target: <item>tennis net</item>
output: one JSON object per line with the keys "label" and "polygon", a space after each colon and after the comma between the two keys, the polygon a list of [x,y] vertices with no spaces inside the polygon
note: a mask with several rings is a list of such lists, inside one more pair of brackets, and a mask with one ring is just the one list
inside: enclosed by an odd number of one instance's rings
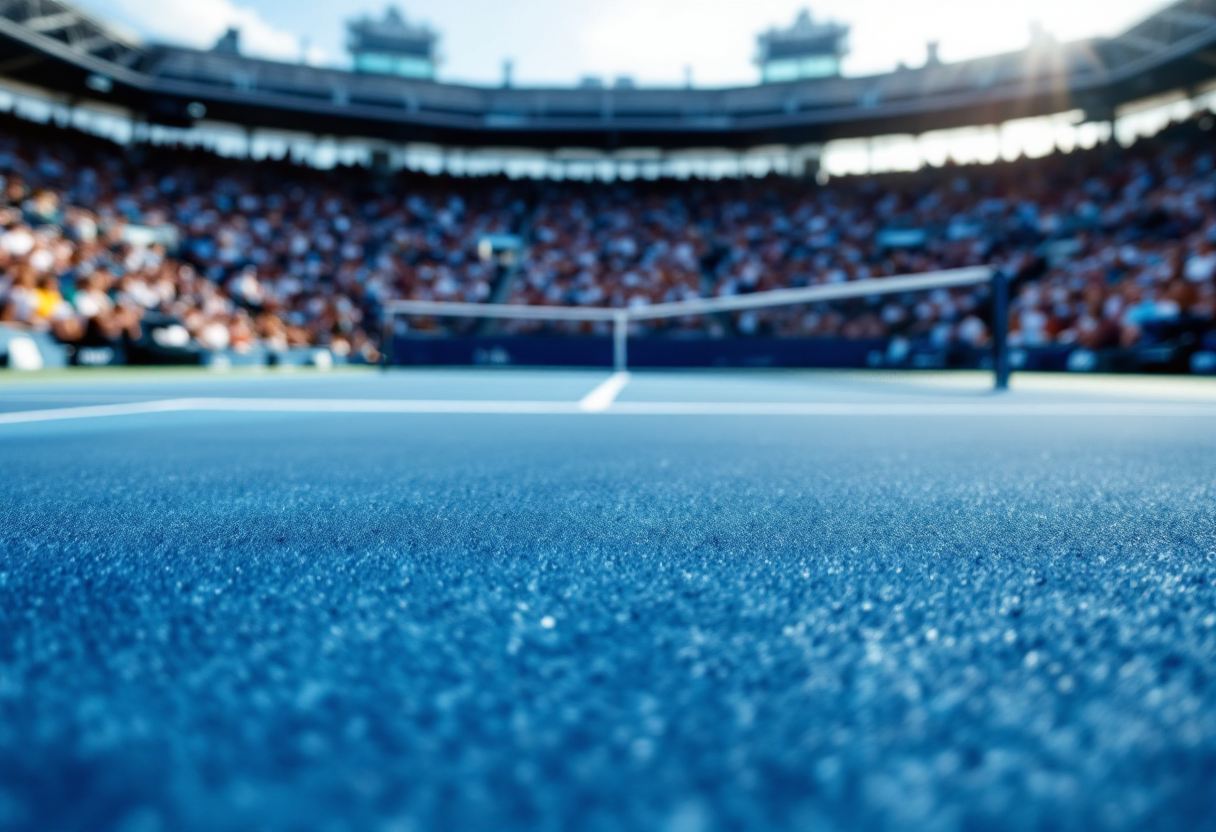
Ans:
{"label": "tennis net", "polygon": [[[583,335],[611,337],[612,366],[619,372],[629,369],[631,342],[650,338],[656,333],[727,332],[735,338],[700,338],[700,350],[726,349],[726,343],[743,341],[762,324],[772,330],[813,332],[824,315],[844,316],[838,309],[843,305],[865,312],[864,321],[883,315],[896,332],[916,325],[918,305],[927,297],[940,304],[950,304],[952,291],[979,287],[979,296],[968,299],[984,329],[969,340],[970,347],[988,352],[983,365],[991,367],[997,389],[1007,388],[1009,372],[1007,341],[1008,295],[1007,279],[999,270],[983,266],[893,277],[885,277],[753,293],[614,308],[587,306],[528,305],[410,300],[394,301],[384,304],[386,366],[392,365],[399,340],[425,334],[470,337],[487,331],[473,322],[489,321],[507,325],[509,332],[543,333],[571,338]],[[883,331],[870,340],[883,347],[879,363],[908,343],[906,338]],[[561,338],[553,340],[553,353],[563,349]]]}

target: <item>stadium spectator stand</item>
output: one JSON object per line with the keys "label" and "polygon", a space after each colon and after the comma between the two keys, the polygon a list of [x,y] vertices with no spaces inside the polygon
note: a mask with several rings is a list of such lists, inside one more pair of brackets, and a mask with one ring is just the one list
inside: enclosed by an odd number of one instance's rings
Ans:
{"label": "stadium spectator stand", "polygon": [[[211,350],[285,352],[294,347],[325,346],[341,359],[372,362],[378,358],[379,303],[396,298],[624,306],[986,264],[1004,269],[1015,279],[1010,334],[1016,346],[1062,345],[1093,351],[1184,346],[1187,357],[1216,349],[1216,163],[1208,114],[1126,148],[1115,146],[987,166],[933,168],[914,173],[836,179],[823,186],[801,179],[588,183],[452,178],[343,168],[323,172],[282,161],[233,160],[190,149],[143,145],[121,147],[84,134],[4,117],[0,125],[0,321],[51,333],[74,348],[103,345],[130,361],[169,361]],[[953,290],[913,299],[893,298],[655,324],[650,333],[737,336],[883,338],[938,347],[984,344],[991,324],[983,290]],[[487,234],[520,234],[527,244],[517,269],[498,270],[478,256],[478,244]],[[512,331],[531,331],[540,324],[517,323]]]}

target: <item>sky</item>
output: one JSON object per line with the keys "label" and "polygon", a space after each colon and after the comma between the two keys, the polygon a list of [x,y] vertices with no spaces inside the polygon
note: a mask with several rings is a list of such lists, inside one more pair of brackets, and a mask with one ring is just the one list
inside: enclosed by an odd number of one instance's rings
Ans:
{"label": "sky", "polygon": [[[799,9],[809,5],[816,19],[832,19],[852,25],[851,48],[844,73],[855,75],[887,71],[902,62],[914,67],[923,62],[927,41],[939,40],[942,59],[950,61],[1023,48],[1035,23],[1060,40],[1114,34],[1166,4],[1168,0],[812,0],[577,0],[397,0],[408,20],[427,24],[440,33],[441,80],[499,84],[504,60],[513,60],[516,85],[572,85],[584,76],[629,77],[640,85],[683,85],[688,67],[697,86],[723,86],[756,83],[755,35],[768,28],[791,24]],[[260,56],[338,66],[348,65],[344,47],[344,21],[364,13],[382,14],[385,0],[92,0],[81,0],[83,6],[108,22],[116,23],[147,40],[209,47],[230,24],[241,28],[244,51]]]}

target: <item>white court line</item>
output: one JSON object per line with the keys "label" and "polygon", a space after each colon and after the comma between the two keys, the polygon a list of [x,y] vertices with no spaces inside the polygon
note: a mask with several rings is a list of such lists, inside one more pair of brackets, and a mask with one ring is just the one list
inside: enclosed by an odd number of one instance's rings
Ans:
{"label": "white court line", "polygon": [[531,401],[418,400],[243,398],[192,398],[18,412],[0,413],[0,425],[169,412],[240,412],[326,414],[399,414],[576,415],[597,414],[627,416],[788,416],[821,417],[1189,417],[1216,418],[1216,406],[1184,403],[1030,403],[996,402],[902,403],[716,403],[638,402],[606,404],[602,410],[589,410],[583,403]]}
{"label": "white court line", "polygon": [[1112,402],[1036,403],[994,402],[897,403],[825,402],[800,403],[630,402],[615,404],[606,412],[621,415],[850,416],[865,417],[954,416],[1015,416],[1048,417],[1067,416],[1096,417],[1179,416],[1216,418],[1216,405],[1177,403]]}
{"label": "white court line", "polygon": [[596,413],[602,412],[608,409],[628,383],[631,375],[627,372],[617,372],[584,397],[579,403],[580,411]]}
{"label": "white court line", "polygon": [[98,405],[0,413],[0,425],[63,420],[146,414],[150,413],[177,412],[190,409],[188,400],[176,399],[138,402],[126,404]]}
{"label": "white court line", "polygon": [[577,403],[560,401],[458,400],[300,399],[272,398],[198,398],[186,400],[188,410],[226,412],[343,413],[428,414],[577,414],[582,412]]}
{"label": "white court line", "polygon": [[200,398],[183,401],[183,409],[199,411],[236,412],[349,413],[422,414],[531,414],[564,415],[593,413],[626,416],[722,416],[891,417],[929,416],[954,417],[1017,416],[1040,417],[1216,417],[1216,405],[1181,403],[1018,403],[1005,401],[921,403],[745,403],[639,402],[613,403],[598,411],[587,410],[582,403],[533,401],[417,400],[343,400],[263,398]]}

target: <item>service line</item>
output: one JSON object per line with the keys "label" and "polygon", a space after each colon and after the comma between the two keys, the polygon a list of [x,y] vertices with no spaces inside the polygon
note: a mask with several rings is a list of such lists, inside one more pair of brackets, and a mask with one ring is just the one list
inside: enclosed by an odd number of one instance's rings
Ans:
{"label": "service line", "polygon": [[189,398],[0,413],[0,425],[179,412],[283,413],[319,414],[437,414],[510,415],[685,416],[883,417],[1086,417],[1171,417],[1216,418],[1216,406],[1204,404],[1128,402],[1021,403],[1006,401],[922,403],[861,403],[839,402],[784,403],[642,402],[616,403],[612,401],[626,381],[615,376],[608,381],[579,402],[484,400],[421,400],[241,398]]}

